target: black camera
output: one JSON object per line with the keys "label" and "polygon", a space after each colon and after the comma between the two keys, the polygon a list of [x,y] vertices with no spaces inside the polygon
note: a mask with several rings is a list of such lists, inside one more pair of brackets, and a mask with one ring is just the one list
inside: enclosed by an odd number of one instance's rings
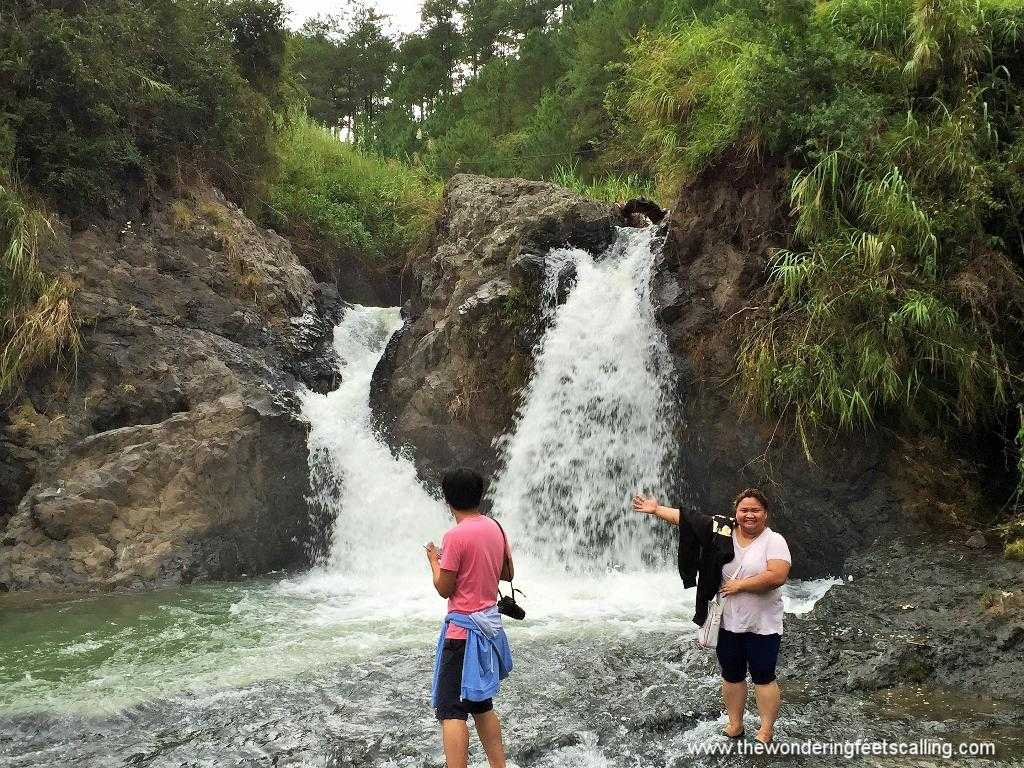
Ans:
{"label": "black camera", "polygon": [[515,620],[521,620],[525,619],[525,611],[515,600],[514,594],[517,590],[513,587],[512,594],[505,596],[501,596],[496,605],[499,613]]}

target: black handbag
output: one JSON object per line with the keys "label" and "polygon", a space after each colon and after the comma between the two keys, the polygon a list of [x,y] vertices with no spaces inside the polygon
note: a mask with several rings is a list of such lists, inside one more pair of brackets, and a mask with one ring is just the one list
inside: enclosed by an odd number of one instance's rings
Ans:
{"label": "black handbag", "polygon": [[[496,604],[499,613],[515,620],[521,620],[525,619],[526,614],[524,609],[516,602],[515,596],[516,592],[525,597],[525,593],[516,589],[510,578],[509,583],[512,592],[508,595],[502,595],[500,587],[500,582],[498,587],[499,599]],[[495,520],[502,534],[504,543],[502,571],[504,573],[509,547],[507,538],[502,526]]]}

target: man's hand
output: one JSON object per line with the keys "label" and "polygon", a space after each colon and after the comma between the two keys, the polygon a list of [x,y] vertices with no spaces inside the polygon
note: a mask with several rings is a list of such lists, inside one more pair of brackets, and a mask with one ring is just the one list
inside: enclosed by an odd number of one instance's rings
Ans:
{"label": "man's hand", "polygon": [[432,541],[425,544],[426,556],[429,563],[433,566],[438,563],[440,556],[440,551]]}
{"label": "man's hand", "polygon": [[432,571],[432,580],[435,588],[440,596],[444,598],[449,598],[454,593],[456,584],[456,572],[444,570],[440,567],[439,561],[441,556],[441,552],[432,541],[425,545],[426,555]]}
{"label": "man's hand", "polygon": [[745,579],[731,579],[731,580],[723,584],[720,590],[720,595],[724,597],[746,591],[745,584],[744,585]]}
{"label": "man's hand", "polygon": [[659,505],[656,499],[639,494],[633,496],[632,505],[634,511],[640,512],[646,514],[654,514]]}

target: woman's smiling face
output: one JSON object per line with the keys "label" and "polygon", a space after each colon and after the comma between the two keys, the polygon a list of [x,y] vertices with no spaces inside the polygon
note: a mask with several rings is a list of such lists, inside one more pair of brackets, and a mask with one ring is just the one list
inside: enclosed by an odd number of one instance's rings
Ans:
{"label": "woman's smiling face", "polygon": [[748,496],[740,499],[735,510],[735,515],[738,526],[746,536],[757,536],[763,531],[766,525],[767,511],[757,498]]}

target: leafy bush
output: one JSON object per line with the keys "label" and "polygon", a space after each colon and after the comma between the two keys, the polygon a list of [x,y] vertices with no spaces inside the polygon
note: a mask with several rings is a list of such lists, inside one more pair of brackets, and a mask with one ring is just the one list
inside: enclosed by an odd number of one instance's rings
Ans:
{"label": "leafy bush", "polygon": [[[281,171],[271,187],[269,220],[275,227],[300,241],[310,238],[325,242],[338,252],[351,254],[378,268],[387,268],[403,263],[410,250],[425,237],[431,225],[439,196],[439,187],[420,171],[393,159],[387,159],[363,152],[342,141],[301,112],[292,112],[280,132],[278,143]],[[333,256],[324,252],[323,258],[329,261]],[[316,265],[322,275],[325,264]]]}
{"label": "leafy bush", "polygon": [[[767,413],[792,415],[806,447],[809,430],[860,427],[883,420],[903,428],[966,430],[1012,413],[1022,394],[1020,324],[1024,319],[1024,278],[1021,271],[1019,212],[1024,201],[1018,184],[1007,183],[1019,161],[1019,128],[998,116],[1019,107],[1020,96],[1002,74],[985,68],[1003,50],[997,34],[979,3],[921,4],[912,9],[900,2],[890,3],[869,22],[841,1],[824,20],[833,35],[853,34],[857,43],[871,47],[849,79],[866,87],[892,85],[892,70],[900,72],[907,90],[904,98],[839,89],[837,99],[812,111],[819,119],[827,109],[842,115],[848,103],[877,104],[871,119],[854,122],[855,129],[811,137],[813,163],[796,174],[791,190],[794,249],[779,250],[773,258],[769,283],[771,309],[745,341],[739,357],[744,391],[753,404]],[[826,121],[817,119],[807,125],[820,130]]]}
{"label": "leafy bush", "polygon": [[[216,182],[242,199],[256,191],[272,158],[272,121],[268,98],[242,75],[239,61],[265,91],[275,70],[255,63],[252,52],[269,36],[266,25],[246,24],[247,13],[264,12],[277,2],[248,0],[241,4],[216,0],[180,0],[173,2],[109,0],[52,4],[31,0],[4,11],[0,32],[0,71],[7,87],[0,89],[0,107],[11,141],[15,174],[62,209],[76,214],[95,206],[116,204],[122,191],[133,186],[158,184],[174,177],[183,164],[211,172]],[[235,49],[234,28],[246,49]]]}

